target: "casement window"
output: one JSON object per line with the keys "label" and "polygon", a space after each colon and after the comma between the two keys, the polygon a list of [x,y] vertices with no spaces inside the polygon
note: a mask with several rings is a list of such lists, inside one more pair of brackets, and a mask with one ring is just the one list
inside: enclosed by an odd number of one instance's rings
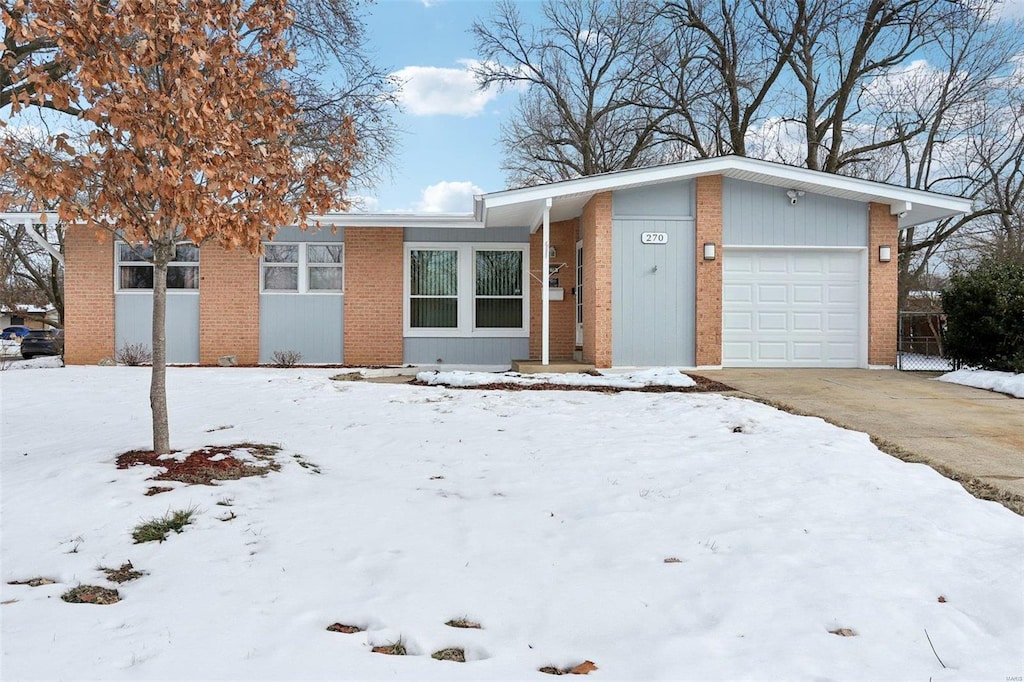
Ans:
{"label": "casement window", "polygon": [[[115,248],[115,261],[117,291],[148,291],[153,289],[154,271],[151,261],[152,255],[152,247],[132,246],[124,242],[117,242]],[[200,251],[198,247],[190,243],[179,243],[176,247],[175,260],[168,265],[167,280],[167,290],[199,290],[199,269]]]}
{"label": "casement window", "polygon": [[528,334],[528,244],[407,244],[405,254],[405,335],[410,336],[524,336]]}
{"label": "casement window", "polygon": [[265,243],[261,266],[261,290],[266,293],[342,293],[344,280],[344,243],[321,244],[307,243],[282,244],[274,243]]}

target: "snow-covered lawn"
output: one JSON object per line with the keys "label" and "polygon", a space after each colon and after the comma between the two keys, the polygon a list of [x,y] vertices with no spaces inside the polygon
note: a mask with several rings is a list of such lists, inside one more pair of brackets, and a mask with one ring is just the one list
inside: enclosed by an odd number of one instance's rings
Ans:
{"label": "snow-covered lawn", "polygon": [[[281,444],[280,471],[210,487],[170,483],[175,490],[147,498],[152,467],[115,468],[118,453],[149,445],[147,368],[71,367],[0,373],[2,531],[0,604],[3,679],[545,679],[537,668],[595,662],[592,679],[827,679],[1002,680],[1022,673],[1024,638],[1024,520],[993,502],[979,501],[926,466],[905,463],[876,451],[866,436],[743,400],[709,394],[470,391],[328,380],[334,369],[169,369],[172,441],[181,449],[246,441]],[[132,544],[132,530],[140,521],[192,507],[195,521],[162,543]],[[79,583],[118,588],[123,601],[112,605],[66,604],[59,596]],[[145,576],[119,585],[106,582],[98,566],[117,568],[128,560]],[[466,663],[433,660],[430,654],[448,646],[465,649]],[[405,657],[372,654],[370,648],[402,639]],[[444,622],[463,616],[482,624],[480,631],[447,627]],[[41,587],[7,585],[36,576],[58,581]],[[366,628],[353,635],[326,631],[335,622]],[[857,636],[829,634],[845,627]]]}
{"label": "snow-covered lawn", "polygon": [[968,369],[962,369],[939,376],[938,381],[953,383],[1000,392],[1019,398],[1024,398],[1024,374],[1016,374],[1008,372]]}
{"label": "snow-covered lawn", "polygon": [[667,386],[681,388],[695,387],[695,381],[675,368],[653,368],[651,369],[595,375],[579,373],[543,373],[523,374],[515,372],[494,373],[462,371],[431,371],[418,373],[416,379],[429,385],[461,387],[489,386],[495,384],[504,384],[525,386],[543,384],[564,386],[632,389],[656,386]]}

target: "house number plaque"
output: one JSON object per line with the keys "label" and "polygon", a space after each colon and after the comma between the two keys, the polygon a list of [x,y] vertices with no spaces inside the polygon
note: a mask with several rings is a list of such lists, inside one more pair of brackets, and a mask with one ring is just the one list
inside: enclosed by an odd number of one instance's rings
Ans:
{"label": "house number plaque", "polygon": [[643,232],[641,235],[641,243],[646,244],[664,245],[668,243],[668,233],[662,232]]}

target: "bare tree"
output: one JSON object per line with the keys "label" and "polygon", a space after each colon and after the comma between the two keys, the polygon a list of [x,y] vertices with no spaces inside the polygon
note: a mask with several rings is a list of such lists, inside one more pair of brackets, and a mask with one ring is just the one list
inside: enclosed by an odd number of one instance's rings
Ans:
{"label": "bare tree", "polygon": [[488,20],[475,22],[472,28],[481,60],[475,72],[482,87],[523,88],[515,114],[502,131],[506,168],[512,183],[521,185],[582,176],[650,164],[659,160],[659,147],[666,142],[657,132],[671,112],[652,109],[638,75],[655,66],[649,52],[665,38],[648,3],[629,0],[546,0],[542,8],[546,24],[538,28],[525,23],[514,1],[502,0]]}

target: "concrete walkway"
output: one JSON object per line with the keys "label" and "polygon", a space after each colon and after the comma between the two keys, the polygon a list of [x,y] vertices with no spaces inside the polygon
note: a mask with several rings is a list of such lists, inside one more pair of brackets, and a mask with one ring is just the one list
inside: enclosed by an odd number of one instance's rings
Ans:
{"label": "concrete walkway", "polygon": [[[932,380],[937,374],[908,373],[891,370],[745,369],[706,371],[703,375],[730,385],[741,395],[745,394],[783,405],[886,440],[915,455],[912,459],[929,463],[946,475],[957,474],[954,478],[976,478],[1002,493],[1024,497],[1024,401],[993,392]],[[1004,504],[1014,509],[1014,502],[1004,500]]]}

